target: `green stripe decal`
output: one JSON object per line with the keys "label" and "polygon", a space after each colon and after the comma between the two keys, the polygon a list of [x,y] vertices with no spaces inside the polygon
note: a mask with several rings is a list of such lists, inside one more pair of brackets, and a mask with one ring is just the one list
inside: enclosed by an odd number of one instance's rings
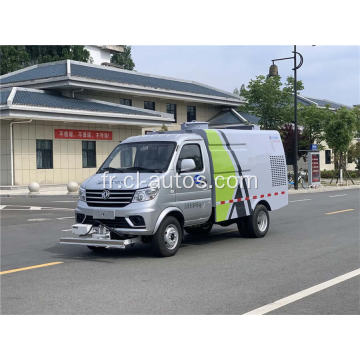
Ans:
{"label": "green stripe decal", "polygon": [[[227,187],[227,178],[236,175],[234,165],[226,148],[223,144],[221,138],[219,134],[216,130],[205,130],[207,137],[213,163],[214,173],[214,178],[217,178],[219,176],[223,176],[225,180],[218,180],[217,183],[218,186],[215,186],[215,192],[216,202],[224,201],[232,199],[234,192],[234,188]],[[230,208],[233,204],[225,204],[221,205],[216,205],[216,222],[227,220],[228,213]],[[233,185],[234,179],[229,183]]]}

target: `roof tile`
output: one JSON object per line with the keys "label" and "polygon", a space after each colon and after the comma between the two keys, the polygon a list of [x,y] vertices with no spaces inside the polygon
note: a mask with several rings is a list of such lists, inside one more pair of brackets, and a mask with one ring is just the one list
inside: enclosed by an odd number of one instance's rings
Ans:
{"label": "roof tile", "polygon": [[65,76],[66,74],[66,63],[54,63],[47,65],[42,65],[26,70],[25,67],[24,71],[18,72],[0,79],[0,84],[6,84],[38,79],[42,79],[54,77]]}
{"label": "roof tile", "polygon": [[[126,106],[101,103],[93,101],[83,100],[64,97],[35,90],[17,88],[13,101],[13,105],[24,105],[36,107],[40,107],[53,109],[57,108],[58,109],[78,110],[100,112],[116,113],[130,115],[137,115],[161,117],[161,113],[147,110],[132,108]],[[11,89],[0,89],[1,105],[5,105]]]}

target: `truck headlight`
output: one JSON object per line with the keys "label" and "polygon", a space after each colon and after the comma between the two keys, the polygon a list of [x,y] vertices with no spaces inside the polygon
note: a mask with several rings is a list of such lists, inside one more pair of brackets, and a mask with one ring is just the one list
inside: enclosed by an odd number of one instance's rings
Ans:
{"label": "truck headlight", "polygon": [[151,187],[143,189],[136,190],[136,191],[133,198],[133,202],[139,202],[148,201],[154,199],[157,195],[159,191],[159,188],[157,187]]}
{"label": "truck headlight", "polygon": [[86,201],[86,190],[84,188],[80,187],[79,190],[79,200],[84,201]]}

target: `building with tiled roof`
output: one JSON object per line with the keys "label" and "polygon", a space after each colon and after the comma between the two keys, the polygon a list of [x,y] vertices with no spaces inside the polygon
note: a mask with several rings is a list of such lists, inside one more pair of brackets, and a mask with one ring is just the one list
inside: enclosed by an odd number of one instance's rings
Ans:
{"label": "building with tiled roof", "polygon": [[[68,60],[35,65],[0,76],[0,113],[2,144],[0,185],[26,185],[33,181],[43,184],[64,184],[70,181],[81,182],[94,173],[115,146],[129,136],[142,134],[148,129],[158,129],[163,125],[174,129],[179,128],[180,124],[187,121],[207,121],[226,112],[233,114],[234,110],[243,103],[242,99],[232,93],[190,80],[184,80],[120,69],[109,65],[105,66]],[[105,49],[110,53],[121,49]]]}

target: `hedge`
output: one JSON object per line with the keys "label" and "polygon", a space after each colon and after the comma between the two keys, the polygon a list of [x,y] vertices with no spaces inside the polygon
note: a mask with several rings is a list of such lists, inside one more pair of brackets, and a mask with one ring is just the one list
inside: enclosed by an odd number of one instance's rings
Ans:
{"label": "hedge", "polygon": [[[338,174],[338,171],[336,170],[322,170],[321,173],[321,178],[336,178]],[[360,171],[356,170],[347,170],[348,174],[353,178],[359,178],[360,176]],[[346,174],[343,174],[343,177],[346,178]]]}

